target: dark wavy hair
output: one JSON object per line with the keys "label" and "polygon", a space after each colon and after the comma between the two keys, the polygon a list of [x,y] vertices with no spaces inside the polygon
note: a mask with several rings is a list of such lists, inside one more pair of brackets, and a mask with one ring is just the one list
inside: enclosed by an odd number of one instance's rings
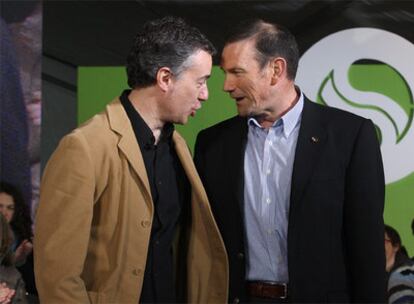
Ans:
{"label": "dark wavy hair", "polygon": [[289,30],[283,26],[278,24],[266,22],[260,19],[248,19],[237,25],[229,34],[226,40],[225,45],[230,43],[237,42],[247,39],[255,39],[256,55],[256,59],[261,69],[272,59],[276,57],[281,57],[285,59],[287,63],[287,77],[291,80],[295,79],[298,67],[299,57],[299,52],[297,43],[295,38]]}
{"label": "dark wavy hair", "polygon": [[13,239],[12,235],[10,231],[10,227],[6,220],[4,216],[0,212],[0,257],[1,265],[7,266],[11,266],[13,263],[13,254],[11,248],[12,242],[13,244]]}
{"label": "dark wavy hair", "polygon": [[187,59],[193,54],[202,49],[212,55],[216,52],[214,47],[208,39],[196,28],[188,25],[183,19],[169,16],[145,23],[142,29],[137,33],[132,47],[127,58],[127,66],[126,66],[128,81],[128,85],[132,88],[138,88],[147,87],[155,83],[157,73],[160,68],[168,66],[176,77],[188,67]]}
{"label": "dark wavy hair", "polygon": [[396,229],[388,225],[384,225],[385,233],[388,237],[393,247],[397,247],[399,248],[397,252],[396,251],[395,259],[394,268],[402,264],[406,260],[408,259],[408,253],[404,246],[402,244],[400,236]]}
{"label": "dark wavy hair", "polygon": [[6,193],[12,197],[14,201],[14,214],[11,220],[10,225],[15,235],[16,239],[20,242],[25,239],[29,239],[33,236],[32,229],[32,220],[30,215],[30,211],[28,205],[24,200],[22,194],[18,191],[16,187],[6,182],[2,181],[0,183],[0,193]]}

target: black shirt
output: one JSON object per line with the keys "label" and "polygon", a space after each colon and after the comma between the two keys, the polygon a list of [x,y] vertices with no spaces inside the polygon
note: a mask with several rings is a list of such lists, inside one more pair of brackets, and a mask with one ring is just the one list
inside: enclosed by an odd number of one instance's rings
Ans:
{"label": "black shirt", "polygon": [[188,187],[185,174],[175,151],[172,136],[174,129],[173,124],[167,124],[163,127],[158,144],[154,145],[155,139],[151,130],[130,102],[128,98],[130,91],[126,89],[120,97],[121,102],[130,120],[143,157],[147,173],[154,205],[154,213],[143,284],[140,299],[140,303],[150,303],[159,302],[168,303],[177,302],[175,288],[173,263],[172,246],[173,239],[183,206],[187,199],[186,195]]}

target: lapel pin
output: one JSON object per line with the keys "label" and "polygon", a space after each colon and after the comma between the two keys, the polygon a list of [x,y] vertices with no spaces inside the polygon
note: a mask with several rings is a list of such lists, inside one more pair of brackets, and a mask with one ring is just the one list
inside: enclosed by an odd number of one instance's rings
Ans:
{"label": "lapel pin", "polygon": [[319,142],[319,138],[315,136],[313,136],[312,135],[311,140],[313,143],[318,143]]}

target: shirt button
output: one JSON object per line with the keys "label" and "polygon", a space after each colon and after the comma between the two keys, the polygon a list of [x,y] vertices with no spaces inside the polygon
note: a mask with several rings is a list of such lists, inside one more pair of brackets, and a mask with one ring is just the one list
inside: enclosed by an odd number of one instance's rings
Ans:
{"label": "shirt button", "polygon": [[268,143],[271,147],[273,143],[271,140],[270,141],[269,139]]}
{"label": "shirt button", "polygon": [[240,251],[237,255],[237,258],[241,260],[245,259],[244,258],[244,254],[241,252]]}
{"label": "shirt button", "polygon": [[270,229],[268,229],[267,232],[268,234],[272,234],[272,230]]}
{"label": "shirt button", "polygon": [[268,176],[271,172],[271,170],[269,169],[267,169],[266,173]]}
{"label": "shirt button", "polygon": [[233,303],[238,304],[240,302],[239,298],[235,297],[237,298],[234,298]]}
{"label": "shirt button", "polygon": [[151,222],[148,220],[145,220],[141,221],[141,223],[142,227],[147,228],[151,226]]}
{"label": "shirt button", "polygon": [[270,198],[267,198],[266,201],[267,204],[270,204],[271,202]]}

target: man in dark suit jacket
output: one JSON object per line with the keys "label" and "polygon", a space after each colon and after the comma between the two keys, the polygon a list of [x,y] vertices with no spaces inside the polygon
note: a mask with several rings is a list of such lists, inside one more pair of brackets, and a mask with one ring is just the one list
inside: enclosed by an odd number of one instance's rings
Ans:
{"label": "man in dark suit jacket", "polygon": [[196,142],[195,161],[204,184],[227,249],[230,270],[229,297],[230,302],[385,302],[385,266],[383,236],[384,175],[380,151],[374,126],[371,121],[340,110],[321,106],[308,100],[294,83],[299,55],[295,39],[289,31],[281,26],[257,20],[240,25],[228,39],[223,50],[221,66],[225,74],[224,90],[235,100],[239,115],[200,132]]}

